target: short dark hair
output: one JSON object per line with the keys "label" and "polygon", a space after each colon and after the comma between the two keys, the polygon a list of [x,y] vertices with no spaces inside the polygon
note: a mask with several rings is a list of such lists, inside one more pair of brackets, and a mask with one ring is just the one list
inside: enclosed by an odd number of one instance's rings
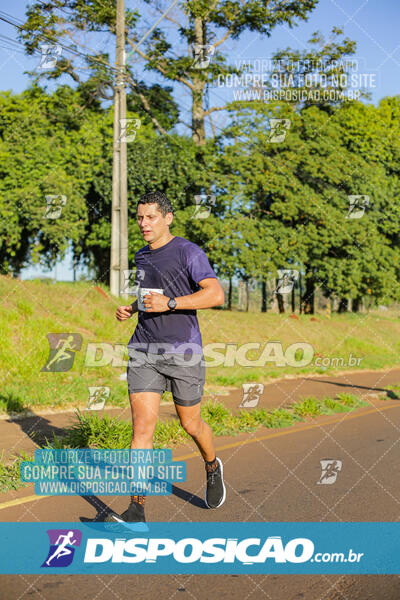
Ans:
{"label": "short dark hair", "polygon": [[168,212],[173,213],[173,208],[170,201],[164,193],[160,191],[156,190],[157,191],[151,191],[147,192],[140,197],[137,204],[137,209],[140,204],[145,204],[156,203],[164,218]]}

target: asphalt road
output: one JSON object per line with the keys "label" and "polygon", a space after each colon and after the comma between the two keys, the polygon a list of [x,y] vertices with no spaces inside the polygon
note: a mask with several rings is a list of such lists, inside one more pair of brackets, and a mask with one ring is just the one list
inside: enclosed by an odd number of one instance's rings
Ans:
{"label": "asphalt road", "polygon": [[[192,442],[173,453],[175,458],[187,459],[188,473],[187,481],[174,489],[171,497],[148,497],[147,502],[147,520],[152,521],[203,521],[211,528],[212,521],[398,521],[400,516],[400,436],[400,400],[374,401],[372,406],[349,413],[320,417],[284,430],[273,431],[262,429],[251,435],[217,439],[218,454],[223,460],[228,499],[221,508],[213,511],[206,509],[203,501],[205,477],[203,464]],[[223,598],[249,600],[261,598],[267,600],[398,600],[400,596],[400,576],[367,576],[223,575],[104,575],[100,576],[68,575],[3,575],[0,579],[0,600],[69,600],[75,597],[81,600],[151,600],[160,595],[167,600],[186,597],[192,600]],[[51,497],[27,502],[34,489],[27,488],[14,495],[15,506],[0,505],[0,521],[77,521],[81,518],[94,518],[96,508],[83,497]],[[321,474],[320,459],[342,460],[342,469],[333,485],[317,485]],[[117,511],[124,510],[128,501],[123,497],[104,497],[100,499]]]}

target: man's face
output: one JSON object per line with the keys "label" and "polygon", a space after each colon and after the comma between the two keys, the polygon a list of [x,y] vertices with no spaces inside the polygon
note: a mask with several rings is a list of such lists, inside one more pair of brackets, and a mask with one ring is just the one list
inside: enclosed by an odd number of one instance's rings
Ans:
{"label": "man's face", "polygon": [[173,217],[172,213],[167,213],[164,218],[156,203],[152,203],[150,204],[139,204],[137,211],[137,221],[144,240],[149,243],[155,242],[166,233],[167,233]]}

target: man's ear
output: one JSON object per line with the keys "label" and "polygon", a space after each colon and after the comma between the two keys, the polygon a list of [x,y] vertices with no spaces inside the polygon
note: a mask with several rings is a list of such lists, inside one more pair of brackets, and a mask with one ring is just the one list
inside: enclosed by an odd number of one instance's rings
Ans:
{"label": "man's ear", "polygon": [[165,216],[167,224],[170,225],[172,223],[173,219],[173,214],[174,213],[171,212],[167,213],[166,218]]}

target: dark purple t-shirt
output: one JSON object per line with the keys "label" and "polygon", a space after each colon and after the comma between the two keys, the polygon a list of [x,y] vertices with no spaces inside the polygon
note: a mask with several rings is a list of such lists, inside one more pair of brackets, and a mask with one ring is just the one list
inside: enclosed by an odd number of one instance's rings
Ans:
{"label": "dark purple t-shirt", "polygon": [[[206,278],[217,278],[204,251],[197,245],[179,236],[176,236],[161,248],[150,250],[148,245],[141,249],[135,254],[136,276],[136,283],[142,288],[162,289],[165,296],[174,297],[190,295],[201,289],[198,282]],[[137,327],[128,344],[128,348],[155,353],[202,353],[202,339],[199,327],[196,310],[178,310],[159,313],[149,313],[139,310]],[[163,343],[165,348],[160,348]]]}

